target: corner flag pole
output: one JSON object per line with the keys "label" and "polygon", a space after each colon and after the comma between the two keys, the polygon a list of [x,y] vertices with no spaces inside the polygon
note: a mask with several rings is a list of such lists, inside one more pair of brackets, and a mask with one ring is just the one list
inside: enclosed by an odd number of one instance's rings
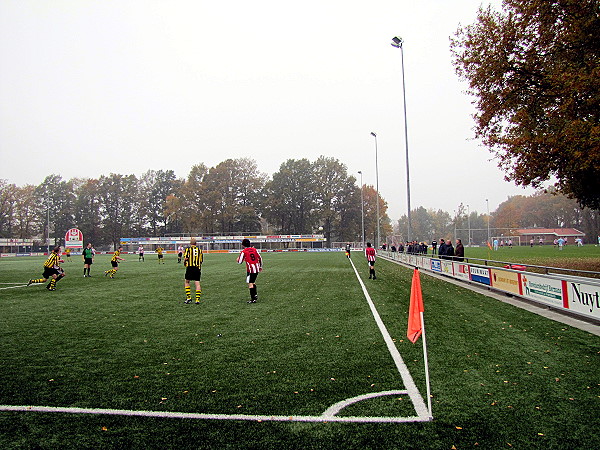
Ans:
{"label": "corner flag pole", "polygon": [[432,419],[432,408],[431,393],[429,372],[428,363],[428,357],[426,341],[426,337],[424,321],[424,314],[422,310],[420,313],[420,317],[422,329],[423,355],[424,353],[424,363],[426,382],[426,386],[427,402],[429,414]]}

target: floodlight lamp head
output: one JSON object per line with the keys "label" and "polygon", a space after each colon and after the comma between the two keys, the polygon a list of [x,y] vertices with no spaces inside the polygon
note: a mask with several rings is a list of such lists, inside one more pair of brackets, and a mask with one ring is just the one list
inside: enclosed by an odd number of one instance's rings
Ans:
{"label": "floodlight lamp head", "polygon": [[370,134],[375,137],[377,136],[375,132],[371,132]]}
{"label": "floodlight lamp head", "polygon": [[397,36],[393,38],[392,41],[391,45],[396,48],[401,48],[403,43],[403,39],[401,37],[397,37]]}

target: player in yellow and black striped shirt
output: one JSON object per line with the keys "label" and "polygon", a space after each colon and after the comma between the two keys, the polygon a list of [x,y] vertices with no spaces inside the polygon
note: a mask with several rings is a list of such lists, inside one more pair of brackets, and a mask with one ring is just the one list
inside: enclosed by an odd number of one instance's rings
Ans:
{"label": "player in yellow and black striped shirt", "polygon": [[186,298],[185,303],[191,303],[191,292],[190,281],[195,281],[196,293],[195,297],[196,301],[195,304],[200,304],[201,286],[200,287],[201,267],[203,260],[203,254],[201,248],[196,246],[196,239],[192,237],[190,240],[190,246],[185,249],[184,254],[184,266],[186,267],[184,287],[185,287]]}
{"label": "player in yellow and black striped shirt", "polygon": [[52,278],[49,284],[46,286],[48,290],[54,291],[56,283],[65,276],[64,270],[60,267],[60,263],[65,262],[60,257],[61,247],[58,246],[53,249],[45,263],[42,278],[29,280],[28,286],[37,283],[44,283],[50,278]]}
{"label": "player in yellow and black striped shirt", "polygon": [[114,276],[118,269],[118,262],[120,261],[124,261],[124,258],[121,258],[120,255],[122,251],[122,247],[119,247],[117,251],[115,251],[111,260],[111,263],[112,269],[105,271],[105,276],[109,275],[110,278],[114,278]]}

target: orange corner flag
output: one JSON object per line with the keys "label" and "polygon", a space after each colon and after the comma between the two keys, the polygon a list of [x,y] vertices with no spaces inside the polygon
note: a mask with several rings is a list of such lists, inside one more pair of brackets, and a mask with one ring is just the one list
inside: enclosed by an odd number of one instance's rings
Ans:
{"label": "orange corner flag", "polygon": [[412,343],[416,342],[422,333],[421,313],[424,312],[424,308],[420,280],[420,275],[418,270],[416,267],[414,270],[412,281],[410,301],[408,322],[407,337]]}

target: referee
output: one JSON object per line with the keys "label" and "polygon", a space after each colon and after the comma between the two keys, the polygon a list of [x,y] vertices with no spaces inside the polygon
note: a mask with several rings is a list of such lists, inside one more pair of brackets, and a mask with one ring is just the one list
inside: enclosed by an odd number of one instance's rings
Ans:
{"label": "referee", "polygon": [[203,260],[203,254],[201,249],[196,246],[196,238],[192,237],[190,241],[190,246],[185,249],[184,254],[184,266],[186,267],[184,287],[185,287],[186,299],[184,303],[188,304],[191,303],[191,290],[190,281],[194,280],[196,290],[195,301],[196,305],[200,304],[201,288],[200,283],[201,271],[201,267]]}

